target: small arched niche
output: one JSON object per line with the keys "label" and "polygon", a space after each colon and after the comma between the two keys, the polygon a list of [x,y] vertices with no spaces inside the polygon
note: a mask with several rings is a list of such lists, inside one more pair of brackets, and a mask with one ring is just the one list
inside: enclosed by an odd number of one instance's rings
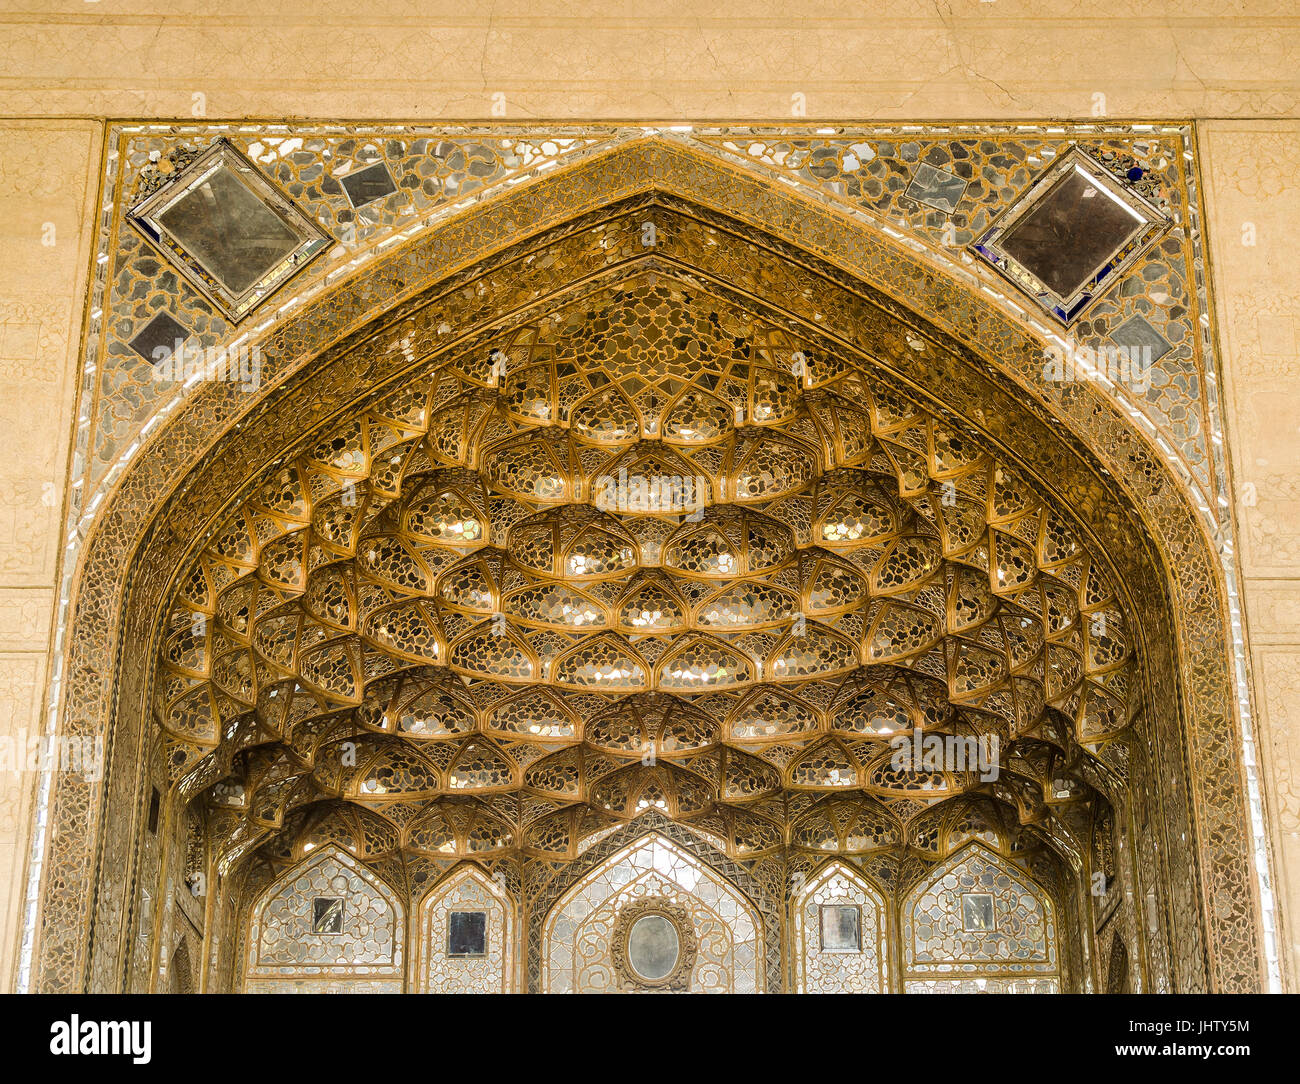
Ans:
{"label": "small arched niche", "polygon": [[659,833],[649,833],[616,853],[585,875],[557,901],[545,922],[542,943],[542,991],[550,993],[589,993],[689,991],[695,993],[752,993],[764,990],[762,922],[755,907],[735,886]]}
{"label": "small arched niche", "polygon": [[822,867],[804,886],[793,902],[791,951],[794,959],[795,991],[801,993],[883,993],[889,991],[888,910],[884,897],[859,873],[844,862],[834,861]]}
{"label": "small arched niche", "polygon": [[268,887],[253,906],[248,921],[244,981],[245,992],[276,993],[402,993],[404,986],[404,949],[405,910],[394,894],[380,879],[339,848],[330,846],[300,862]]}
{"label": "small arched niche", "polygon": [[902,964],[904,993],[1060,993],[1061,981],[1055,910],[1049,895],[1026,874],[982,844],[971,843],[944,861],[906,895],[902,907]]}
{"label": "small arched niche", "polygon": [[420,950],[417,959],[416,990],[425,993],[511,993],[517,989],[517,927],[514,904],[500,883],[490,879],[476,866],[467,864],[460,867],[436,886],[419,908]]}

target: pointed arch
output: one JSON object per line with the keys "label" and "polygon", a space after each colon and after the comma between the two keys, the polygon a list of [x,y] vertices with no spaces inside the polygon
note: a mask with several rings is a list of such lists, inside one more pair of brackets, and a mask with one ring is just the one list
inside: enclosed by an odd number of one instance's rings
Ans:
{"label": "pointed arch", "polygon": [[810,875],[791,903],[792,935],[790,945],[796,993],[886,993],[891,991],[888,908],[884,894],[855,868],[842,860],[831,860]]}
{"label": "pointed arch", "polygon": [[416,991],[424,993],[513,993],[517,990],[519,963],[516,904],[499,880],[491,879],[474,863],[463,863],[437,883],[419,906],[419,940],[414,962]]}
{"label": "pointed arch", "polygon": [[553,906],[543,925],[541,988],[546,993],[613,992],[638,989],[635,966],[621,959],[613,933],[621,911],[644,901],[662,901],[686,916],[676,935],[675,953],[692,953],[694,963],[686,983],[691,992],[755,993],[764,990],[762,922],[753,904],[733,885],[692,854],[659,832],[649,832],[609,857],[577,881]]}
{"label": "pointed arch", "polygon": [[405,908],[391,888],[347,852],[329,844],[284,872],[261,893],[248,915],[244,976],[245,992],[400,992],[404,989]]}
{"label": "pointed arch", "polygon": [[979,842],[972,842],[939,864],[904,896],[901,906],[903,992],[1061,992],[1061,962],[1057,936],[1056,909],[1049,894],[1025,872]]}
{"label": "pointed arch", "polygon": [[[978,411],[992,438],[1022,452],[1038,475],[1063,492],[1090,494],[1085,511],[1106,552],[1131,563],[1124,591],[1140,596],[1155,617],[1140,634],[1155,661],[1133,684],[1148,683],[1161,762],[1132,770],[1168,770],[1189,785],[1169,789],[1149,811],[1169,863],[1146,863],[1174,902],[1160,911],[1178,923],[1179,955],[1156,960],[1181,987],[1196,988],[1210,974],[1226,988],[1251,985],[1250,970],[1217,962],[1257,957],[1245,831],[1223,648],[1214,558],[1176,480],[1101,393],[1083,386],[1065,407],[1007,393],[1010,367],[1037,355],[1034,338],[931,269],[915,266],[901,250],[821,217],[813,231],[806,207],[756,181],[728,178],[731,190],[702,193],[722,172],[682,151],[650,141],[595,162],[586,205],[533,203],[567,184],[525,186],[437,232],[439,246],[459,236],[469,259],[481,260],[485,291],[476,316],[454,311],[455,298],[445,297],[447,341],[476,346],[491,323],[509,323],[514,299],[548,297],[561,287],[539,261],[510,285],[486,282],[520,234],[483,228],[499,214],[514,214],[536,234],[586,213],[603,221],[618,212],[620,198],[635,194],[666,215],[688,203],[719,233],[719,262],[693,270],[717,278],[738,265],[745,229],[763,229],[784,254],[796,246],[826,263],[813,302],[849,349],[877,350],[882,370],[907,357],[905,379],[943,390],[953,411]],[[122,873],[94,856],[128,854],[147,790],[146,773],[158,765],[165,785],[178,784],[205,754],[169,738],[150,753],[139,698],[149,683],[134,652],[119,652],[121,641],[153,647],[163,625],[160,602],[169,588],[155,570],[178,567],[239,484],[288,450],[310,384],[314,418],[325,418],[355,398],[359,374],[376,388],[399,378],[391,333],[423,306],[447,268],[433,261],[415,275],[429,238],[398,246],[376,281],[408,287],[365,332],[311,303],[271,335],[265,396],[223,402],[223,391],[201,387],[147,443],[102,511],[86,548],[65,682],[81,699],[62,716],[74,732],[112,720],[114,761],[102,790],[73,779],[57,781],[50,863],[57,872],[47,878],[67,899],[44,901],[62,920],[40,946],[51,990],[89,975],[90,924],[101,922],[93,965],[103,985],[119,974],[129,932],[112,924],[132,907],[123,895],[159,878],[154,868]],[[944,328],[916,322],[913,333],[892,326],[906,311],[866,270],[891,261],[916,278],[915,308],[977,328],[987,322],[1006,345],[997,352],[980,342],[950,343]],[[292,538],[266,581],[271,594],[297,592],[312,554]],[[918,494],[930,455],[890,443],[902,492]],[[755,293],[788,323],[812,319],[799,290],[767,289]],[[378,311],[364,283],[346,282],[326,301],[336,313]],[[286,532],[302,516],[296,500],[262,501],[261,526]],[[432,574],[413,553],[403,552],[387,585],[408,591]],[[1183,797],[1193,792],[1216,828],[1197,867],[1197,833]],[[1090,726],[1109,737],[1116,713],[1099,689],[1089,700]],[[1097,497],[1086,482],[1094,460],[1113,470],[1118,492]],[[1097,772],[1115,780],[1130,767],[1118,748]],[[1089,459],[1072,452],[1051,421],[1092,447]],[[323,662],[345,663],[354,681],[360,659],[340,647]],[[865,296],[882,315],[855,322],[846,318]],[[1175,628],[1163,595],[1172,593],[1190,632]],[[1091,413],[1108,446],[1082,428],[1079,419]],[[192,724],[197,729],[220,708],[208,700]],[[87,807],[113,814],[91,818],[93,832],[81,831]],[[1200,909],[1202,897],[1230,901],[1212,913]],[[979,375],[986,356],[991,371],[1006,362],[996,379]],[[495,239],[487,250],[469,240],[476,232]],[[120,659],[120,672],[107,674],[103,659]],[[788,268],[770,282],[789,283],[796,272]],[[90,915],[91,898],[106,901],[99,916]],[[367,303],[352,311],[344,294]],[[257,536],[274,548],[274,530]],[[1016,593],[1040,589],[1014,581]],[[212,584],[195,586],[209,600]]]}

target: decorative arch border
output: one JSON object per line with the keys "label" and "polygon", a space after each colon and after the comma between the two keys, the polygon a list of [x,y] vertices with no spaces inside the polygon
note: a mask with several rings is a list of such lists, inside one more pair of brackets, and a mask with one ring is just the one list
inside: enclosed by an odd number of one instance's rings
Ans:
{"label": "decorative arch border", "polygon": [[776,892],[751,870],[731,859],[686,825],[672,821],[657,812],[652,812],[608,834],[543,884],[529,902],[527,948],[527,992],[542,993],[542,957],[546,926],[553,910],[567,893],[612,857],[650,836],[659,835],[687,853],[727,882],[749,902],[760,920],[763,961],[764,990],[781,991],[781,904],[779,883]]}
{"label": "decorative arch border", "polygon": [[[956,342],[949,377],[958,357],[994,384],[1015,388],[1046,426],[1065,424],[1067,441],[1101,459],[1159,545],[1162,581],[1144,585],[1173,617],[1183,672],[1164,675],[1162,692],[1182,705],[1189,763],[1183,764],[1183,733],[1166,721],[1158,743],[1166,758],[1154,770],[1189,777],[1199,816],[1192,821],[1188,794],[1172,793],[1174,819],[1188,825],[1199,848],[1167,832],[1166,864],[1200,871],[1195,892],[1172,902],[1190,930],[1204,917],[1209,932],[1173,970],[1181,989],[1253,990],[1261,985],[1260,926],[1228,645],[1225,589],[1212,545],[1180,484],[1120,408],[1093,385],[1035,386],[1042,344],[974,293],[865,227],[775,184],[670,142],[648,139],[627,144],[494,198],[412,241],[270,332],[263,346],[267,379],[261,396],[249,403],[227,384],[203,385],[161,426],[122,477],[92,527],[75,578],[72,622],[61,673],[60,734],[108,737],[110,772],[107,785],[66,777],[41,782],[50,799],[49,835],[33,849],[44,928],[36,947],[37,987],[44,990],[115,989],[120,981],[133,885],[104,871],[134,868],[131,841],[142,813],[138,774],[144,767],[142,712],[121,711],[122,703],[144,703],[147,676],[123,671],[124,644],[151,643],[139,599],[163,597],[174,565],[145,556],[185,548],[184,527],[162,514],[203,486],[235,493],[246,479],[243,465],[210,457],[224,433],[264,410],[269,400],[309,366],[317,370],[376,339],[372,321],[392,328],[408,314],[431,283],[443,282],[442,299],[451,300],[511,245],[550,230],[572,238],[620,200],[641,197],[645,205],[689,202],[704,221],[740,223],[762,231],[770,249],[804,270],[823,260],[816,273],[851,282],[887,314],[916,326],[919,318],[897,299],[904,296],[936,319],[926,334]],[[133,813],[120,839],[103,838],[109,802]],[[972,414],[996,435],[1010,426],[971,400]],[[328,411],[314,396],[306,406],[309,423]],[[92,937],[92,912],[101,930],[115,929],[117,937]],[[1097,529],[1123,534],[1102,515]]]}

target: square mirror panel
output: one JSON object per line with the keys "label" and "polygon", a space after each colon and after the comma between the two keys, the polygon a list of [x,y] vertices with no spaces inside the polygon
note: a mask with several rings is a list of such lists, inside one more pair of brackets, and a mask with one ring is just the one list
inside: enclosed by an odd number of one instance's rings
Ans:
{"label": "square mirror panel", "polygon": [[480,957],[486,955],[486,911],[451,911],[448,917],[448,942],[447,955],[451,957]]}
{"label": "square mirror panel", "polygon": [[856,905],[824,904],[820,906],[821,948],[822,952],[853,953],[861,952],[861,921],[860,908]]}
{"label": "square mirror panel", "polygon": [[1072,324],[1097,298],[1110,289],[1167,229],[1170,223],[1146,198],[1078,148],[1071,148],[1052,165],[985,230],[971,247],[976,254],[1037,301],[1042,308],[1064,325]]}
{"label": "square mirror panel", "polygon": [[353,208],[360,208],[385,197],[398,190],[386,165],[382,161],[372,165],[364,167],[342,178],[340,183]]}
{"label": "square mirror panel", "polygon": [[316,934],[341,934],[343,927],[343,899],[338,897],[315,897],[312,902],[312,932]]}
{"label": "square mirror panel", "polygon": [[131,209],[127,220],[159,250],[198,292],[214,304],[223,315],[237,323],[330,244],[330,236],[272,183],[251,161],[224,139],[219,139]]}
{"label": "square mirror panel", "polygon": [[156,365],[168,361],[176,350],[182,346],[189,335],[189,331],[167,312],[158,312],[140,331],[130,342],[131,348],[142,357]]}
{"label": "square mirror panel", "polygon": [[963,929],[968,932],[992,932],[996,927],[993,895],[986,893],[964,893],[961,898]]}

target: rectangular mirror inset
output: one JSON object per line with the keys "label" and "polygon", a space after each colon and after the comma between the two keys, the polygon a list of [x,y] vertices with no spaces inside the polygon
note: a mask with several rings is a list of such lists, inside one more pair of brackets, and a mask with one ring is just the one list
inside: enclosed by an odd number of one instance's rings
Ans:
{"label": "rectangular mirror inset", "polygon": [[448,916],[448,942],[447,955],[453,957],[478,957],[486,955],[486,911],[451,911]]}

